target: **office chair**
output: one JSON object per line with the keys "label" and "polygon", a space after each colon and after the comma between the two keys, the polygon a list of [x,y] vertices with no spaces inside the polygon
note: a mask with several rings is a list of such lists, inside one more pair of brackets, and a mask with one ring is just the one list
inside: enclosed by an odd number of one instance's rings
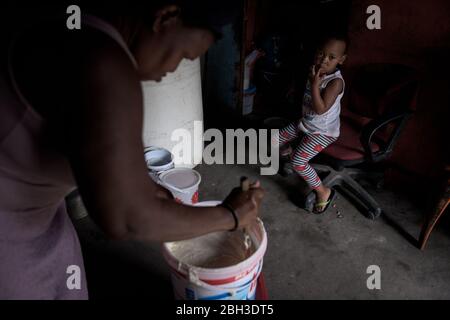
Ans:
{"label": "office chair", "polygon": [[[361,208],[366,217],[373,219],[381,215],[382,209],[372,196],[358,183],[356,179],[365,178],[381,181],[382,174],[373,171],[374,167],[391,156],[399,137],[409,118],[415,110],[419,83],[416,71],[409,67],[397,64],[369,64],[358,68],[351,83],[347,83],[346,92],[348,96],[347,103],[342,105],[340,135],[337,141],[326,148],[315,158],[311,164],[322,178],[324,184],[329,187],[337,186]],[[315,199],[315,193],[311,191],[304,197],[304,208],[309,211],[313,210]]]}

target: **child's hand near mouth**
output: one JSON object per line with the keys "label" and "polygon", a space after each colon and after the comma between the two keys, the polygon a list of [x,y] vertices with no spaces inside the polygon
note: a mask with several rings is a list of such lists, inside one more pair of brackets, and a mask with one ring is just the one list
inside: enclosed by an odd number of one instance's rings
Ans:
{"label": "child's hand near mouth", "polygon": [[324,75],[323,69],[319,67],[320,68],[316,71],[317,66],[313,65],[311,68],[310,77],[311,87],[319,87],[321,82],[322,81],[325,74]]}

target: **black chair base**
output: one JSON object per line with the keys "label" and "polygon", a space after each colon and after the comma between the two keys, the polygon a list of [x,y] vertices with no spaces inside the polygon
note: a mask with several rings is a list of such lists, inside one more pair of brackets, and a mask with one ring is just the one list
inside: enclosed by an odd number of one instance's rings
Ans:
{"label": "black chair base", "polygon": [[[358,207],[366,217],[373,220],[381,215],[382,209],[375,199],[354,179],[361,177],[365,177],[372,176],[372,178],[377,178],[381,175],[375,173],[373,174],[354,168],[345,168],[340,171],[335,170],[329,166],[318,164],[311,164],[319,175],[319,176],[326,175],[322,180],[323,184],[329,187],[339,187],[339,190],[349,197],[354,204]],[[315,193],[311,189],[304,197],[300,206],[309,212],[313,211],[315,200]],[[284,167],[284,175],[289,175],[295,173],[288,162]]]}

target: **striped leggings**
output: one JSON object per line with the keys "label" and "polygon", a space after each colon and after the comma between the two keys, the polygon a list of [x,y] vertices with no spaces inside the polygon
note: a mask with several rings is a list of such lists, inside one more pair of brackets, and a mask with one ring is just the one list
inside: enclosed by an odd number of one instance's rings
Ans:
{"label": "striped leggings", "polygon": [[298,137],[302,135],[301,141],[295,150],[291,155],[291,162],[295,171],[302,177],[311,188],[316,189],[322,184],[321,180],[313,168],[308,163],[310,160],[330,144],[337,140],[337,138],[319,134],[308,134],[303,132],[298,129],[298,121],[297,121],[280,130],[279,141],[279,145],[282,146]]}

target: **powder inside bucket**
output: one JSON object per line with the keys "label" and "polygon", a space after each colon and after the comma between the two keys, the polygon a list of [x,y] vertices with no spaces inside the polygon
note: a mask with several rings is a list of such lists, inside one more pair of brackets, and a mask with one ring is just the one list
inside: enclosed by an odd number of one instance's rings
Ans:
{"label": "powder inside bucket", "polygon": [[165,183],[167,184],[181,189],[188,188],[194,185],[199,181],[199,177],[196,175],[194,171],[187,169],[189,170],[176,170],[172,172],[166,174],[163,178]]}
{"label": "powder inside bucket", "polygon": [[256,250],[253,240],[249,248],[246,246],[244,233],[239,230],[234,232],[219,232],[208,234],[203,236],[188,240],[173,242],[168,244],[168,248],[177,259],[182,262],[193,266],[205,268],[221,268],[235,265],[249,258]]}

